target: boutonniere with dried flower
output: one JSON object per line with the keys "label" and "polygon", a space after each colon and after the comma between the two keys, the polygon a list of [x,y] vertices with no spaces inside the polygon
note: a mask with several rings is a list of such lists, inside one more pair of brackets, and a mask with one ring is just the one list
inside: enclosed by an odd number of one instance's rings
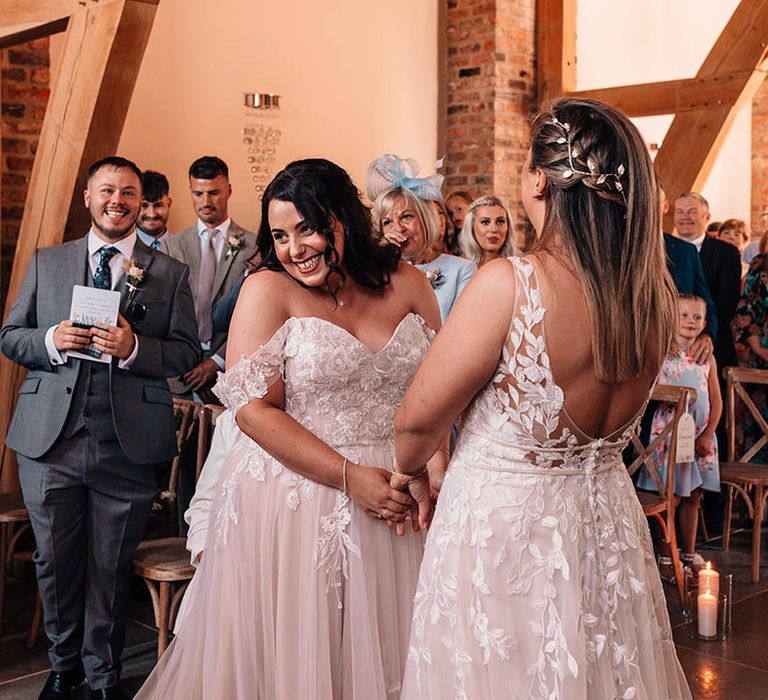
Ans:
{"label": "boutonniere with dried flower", "polygon": [[228,259],[235,255],[242,245],[242,239],[235,235],[228,235],[226,242],[226,259]]}
{"label": "boutonniere with dried flower", "polygon": [[127,300],[131,301],[138,290],[138,287],[144,278],[145,270],[137,264],[135,260],[131,259],[132,260],[125,260],[123,264],[123,271],[126,276]]}
{"label": "boutonniere with dried flower", "polygon": [[427,269],[423,271],[432,288],[435,289],[439,288],[445,281],[445,277],[442,272],[441,268],[437,268],[433,270]]}

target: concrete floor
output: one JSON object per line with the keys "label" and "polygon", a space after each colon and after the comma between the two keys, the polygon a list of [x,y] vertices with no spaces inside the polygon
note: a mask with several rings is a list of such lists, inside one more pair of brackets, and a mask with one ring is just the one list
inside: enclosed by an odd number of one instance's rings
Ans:
{"label": "concrete floor", "polygon": [[[735,533],[730,553],[722,552],[717,540],[698,549],[719,568],[732,571],[734,578],[733,628],[727,640],[722,642],[706,642],[692,639],[681,615],[674,587],[665,584],[678,655],[689,681],[694,698],[698,700],[760,700],[768,697],[768,552],[764,553],[760,584],[750,584],[751,550],[751,532]],[[25,647],[34,597],[34,583],[29,581],[17,582],[11,581],[7,590],[6,611],[0,646],[0,700],[35,700],[48,674],[47,641],[41,633],[32,651]],[[156,633],[152,625],[151,605],[141,582],[137,579],[123,658],[123,687],[132,697],[155,663]],[[84,686],[72,696],[77,700],[86,700],[87,692]]]}

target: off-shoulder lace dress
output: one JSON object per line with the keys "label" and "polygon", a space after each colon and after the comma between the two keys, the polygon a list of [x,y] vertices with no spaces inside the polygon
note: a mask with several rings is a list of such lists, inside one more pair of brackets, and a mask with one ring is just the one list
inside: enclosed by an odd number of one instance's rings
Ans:
{"label": "off-shoulder lace dress", "polygon": [[674,649],[665,600],[654,559],[647,523],[620,455],[637,420],[605,439],[592,439],[579,431],[564,409],[564,394],[553,378],[543,331],[544,311],[533,264],[524,258],[511,258],[517,280],[514,318],[494,378],[475,398],[464,419],[427,540],[415,603],[402,700],[515,700],[666,700],[691,697]]}
{"label": "off-shoulder lace dress", "polygon": [[[241,433],[226,459],[213,508],[203,560],[187,593],[186,614],[177,635],[137,698],[224,700],[391,700],[399,697],[404,670],[413,598],[424,544],[420,533],[401,538],[384,522],[359,511],[343,493],[295,474]],[[431,341],[432,333],[417,314],[406,315],[384,347],[375,352],[342,328],[319,318],[290,318],[259,351],[243,359],[221,377],[215,391],[233,413],[255,397],[263,397],[275,381],[284,381],[285,411],[330,446],[356,463],[390,469],[395,461],[392,436],[394,414]]]}

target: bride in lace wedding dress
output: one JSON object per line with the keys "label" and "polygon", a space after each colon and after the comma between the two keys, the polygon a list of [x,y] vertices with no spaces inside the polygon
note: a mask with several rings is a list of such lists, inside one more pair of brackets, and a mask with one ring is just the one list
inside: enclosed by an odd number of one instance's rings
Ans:
{"label": "bride in lace wedding dress", "polygon": [[[561,99],[534,121],[531,149],[522,173],[523,202],[539,237],[531,255],[488,263],[467,287],[414,379],[395,420],[398,472],[416,474],[446,428],[464,410],[458,443],[447,472],[428,537],[416,595],[402,699],[670,700],[691,697],[674,649],[666,605],[645,518],[620,455],[643,411],[674,329],[674,288],[666,271],[652,164],[638,132],[623,115],[597,101]],[[406,482],[396,473],[391,482],[396,489],[407,485],[422,507],[429,506],[423,478]]]}
{"label": "bride in lace wedding dress", "polygon": [[413,599],[423,548],[422,535],[403,522],[416,504],[410,496],[389,486],[394,459],[393,416],[440,323],[437,302],[423,273],[398,262],[397,251],[374,244],[370,216],[347,173],[327,160],[295,161],[278,174],[264,193],[259,245],[263,268],[247,277],[238,301],[228,343],[227,370],[214,389],[236,418],[240,430],[225,459],[213,502],[205,550],[185,601],[186,614],[177,635],[136,698],[230,700],[393,700],[400,696]]}

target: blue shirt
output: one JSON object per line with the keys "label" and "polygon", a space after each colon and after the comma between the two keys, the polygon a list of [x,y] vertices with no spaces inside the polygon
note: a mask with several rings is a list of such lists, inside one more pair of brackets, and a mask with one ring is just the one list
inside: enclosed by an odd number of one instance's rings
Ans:
{"label": "blue shirt", "polygon": [[431,283],[435,292],[440,310],[442,323],[445,321],[460,293],[477,270],[476,266],[473,262],[457,256],[446,254],[441,254],[431,262],[414,265],[421,270],[439,274],[438,278],[434,279]]}

